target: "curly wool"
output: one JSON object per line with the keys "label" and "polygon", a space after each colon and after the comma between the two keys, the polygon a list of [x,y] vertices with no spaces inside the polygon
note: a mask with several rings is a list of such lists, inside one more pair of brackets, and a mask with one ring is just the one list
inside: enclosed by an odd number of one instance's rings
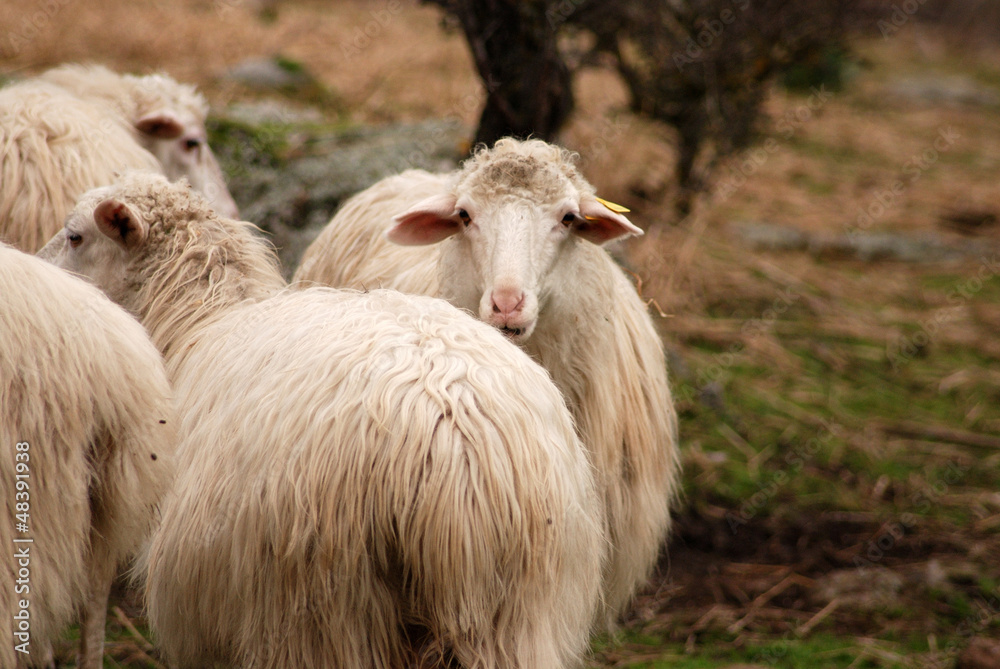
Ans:
{"label": "curly wool", "polygon": [[571,184],[582,194],[593,194],[594,188],[577,169],[578,154],[541,140],[520,140],[505,138],[497,141],[492,148],[481,145],[456,174],[454,190],[458,192],[468,191],[477,200],[499,197],[509,193],[517,194],[541,202],[555,202],[565,194],[567,182]]}
{"label": "curly wool", "polygon": [[385,239],[385,232],[391,223],[391,217],[431,194],[451,187],[455,175],[438,175],[419,170],[408,170],[399,175],[388,177],[346,201],[331,222],[306,250],[292,279],[303,287],[313,284],[361,289],[392,288],[410,293],[440,296],[440,289],[436,250],[397,246]]}
{"label": "curly wool", "polygon": [[[183,183],[175,184],[160,176],[131,171],[118,178],[117,189],[126,194],[129,206],[148,226],[148,240],[131,260],[125,271],[128,281],[122,303],[145,324],[155,345],[162,352],[171,372],[183,359],[173,355],[175,350],[185,350],[189,340],[195,338],[201,325],[222,315],[226,309],[247,301],[260,301],[284,286],[274,249],[255,232],[255,225],[218,216],[206,203],[202,196],[194,192]],[[83,202],[85,209],[97,203]]]}
{"label": "curly wool", "polygon": [[[89,607],[88,598],[103,595],[89,590],[104,582],[104,602],[115,568],[137,549],[157,520],[158,504],[173,479],[177,418],[160,356],[138,323],[93,287],[33,257],[0,244],[0,410],[0,443],[6,451],[0,459],[4,512],[0,525],[0,535],[8,548],[30,545],[29,591],[15,595],[15,561],[5,558],[0,575],[0,612],[6,621],[0,628],[0,666],[15,667],[11,624],[18,598],[29,600],[32,650],[60,633],[78,607]],[[15,443],[28,442],[28,534],[15,533]],[[94,611],[97,640],[103,642],[104,607]],[[32,544],[13,544],[12,536],[32,538]]]}

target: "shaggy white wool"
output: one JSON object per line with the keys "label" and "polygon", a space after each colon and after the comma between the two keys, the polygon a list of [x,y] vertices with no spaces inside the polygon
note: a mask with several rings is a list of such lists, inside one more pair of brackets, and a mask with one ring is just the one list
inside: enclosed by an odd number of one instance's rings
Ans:
{"label": "shaggy white wool", "polygon": [[[102,667],[105,610],[114,569],[139,548],[157,520],[159,501],[172,482],[178,422],[161,359],[140,324],[93,287],[35,258],[0,244],[0,443],[5,452],[0,457],[0,476],[4,513],[0,523],[0,536],[8,550],[28,548],[27,566],[5,557],[0,570],[0,665],[13,668],[21,656],[14,651],[11,622],[21,599],[29,601],[32,658],[37,658],[44,641],[59,634],[79,607],[83,614],[81,667]],[[26,566],[30,575],[19,584],[28,588],[14,593],[18,566]],[[17,530],[15,513],[25,509],[28,531]],[[15,487],[18,462],[27,473],[26,487]],[[31,544],[13,544],[13,537],[33,539]]]}

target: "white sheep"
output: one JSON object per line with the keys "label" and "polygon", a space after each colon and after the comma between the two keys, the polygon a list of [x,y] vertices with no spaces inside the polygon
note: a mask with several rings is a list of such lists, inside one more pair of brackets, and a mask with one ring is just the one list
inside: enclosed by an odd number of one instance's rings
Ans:
{"label": "white sheep", "polygon": [[144,322],[166,359],[183,417],[178,482],[150,548],[147,591],[150,622],[170,660],[182,667],[223,663],[247,667],[377,667],[556,668],[576,665],[584,651],[599,598],[605,546],[602,508],[586,455],[557,389],[543,370],[496,332],[443,301],[386,291],[285,290],[271,253],[246,224],[219,218],[187,190],[153,175],[128,174],[116,186],[88,192],[42,255],[93,280]]}
{"label": "white sheep", "polygon": [[238,213],[217,162],[208,145],[205,127],[207,104],[192,86],[180,84],[165,75],[134,76],[117,74],[101,66],[66,65],[49,71],[42,76],[0,88],[0,239],[33,253],[59,230],[66,215],[84,191],[113,182],[115,175],[129,168],[161,171],[173,180],[184,176],[225,215],[234,216]]}
{"label": "white sheep", "polygon": [[81,611],[81,645],[78,666],[93,669],[103,666],[104,625],[108,596],[115,571],[151,532],[161,498],[172,482],[177,423],[176,415],[161,358],[139,323],[92,286],[39,260],[0,243],[0,449],[0,491],[4,513],[0,523],[0,537],[6,554],[0,572],[0,666],[11,668],[42,659],[49,639],[59,634],[77,610]]}
{"label": "white sheep", "polygon": [[[612,552],[604,589],[607,622],[622,610],[651,573],[669,531],[671,507],[677,496],[679,472],[676,425],[662,344],[644,304],[625,275],[599,244],[642,231],[594,196],[594,188],[578,173],[573,154],[541,141],[504,139],[491,149],[481,149],[456,173],[440,175],[414,170],[383,180],[349,200],[305,253],[294,280],[340,287],[373,288],[382,286],[412,293],[443,297],[500,329],[550,372],[573,413],[581,439],[590,452],[605,501]],[[432,250],[418,247],[441,242]]]}

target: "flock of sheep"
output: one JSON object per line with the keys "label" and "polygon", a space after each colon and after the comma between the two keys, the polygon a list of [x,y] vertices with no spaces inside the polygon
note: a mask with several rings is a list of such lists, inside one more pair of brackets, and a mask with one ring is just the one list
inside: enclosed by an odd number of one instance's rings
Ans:
{"label": "flock of sheep", "polygon": [[81,627],[79,667],[102,667],[105,612],[111,583],[121,565],[133,565],[157,643],[172,667],[524,668],[578,667],[594,631],[611,627],[651,572],[667,536],[680,481],[675,418],[661,341],[635,288],[600,245],[641,232],[581,176],[570,153],[542,141],[506,139],[477,151],[456,173],[436,175],[413,170],[385,179],[347,201],[303,258],[291,286],[284,283],[272,248],[238,214],[205,137],[206,102],[191,88],[164,76],[122,76],[100,67],[63,66],[0,92],[0,245],[0,489],[6,511],[0,530],[5,558],[0,565],[0,667],[43,665],[48,642],[78,615]]}

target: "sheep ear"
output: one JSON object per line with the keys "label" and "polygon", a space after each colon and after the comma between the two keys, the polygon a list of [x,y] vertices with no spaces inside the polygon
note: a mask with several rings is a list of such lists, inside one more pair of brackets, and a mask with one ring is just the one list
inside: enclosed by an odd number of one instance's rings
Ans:
{"label": "sheep ear", "polygon": [[174,113],[168,111],[162,110],[145,115],[135,123],[136,129],[143,134],[160,139],[174,139],[178,137],[183,133],[184,129],[183,125]]}
{"label": "sheep ear", "polygon": [[134,249],[146,237],[146,227],[126,204],[112,198],[101,201],[94,211],[94,219],[100,231],[126,250]]}
{"label": "sheep ear", "polygon": [[458,232],[462,228],[455,216],[456,197],[452,194],[443,194],[430,197],[420,202],[404,213],[394,217],[395,224],[386,231],[386,236],[390,241],[401,245],[416,246],[434,244]]}
{"label": "sheep ear", "polygon": [[621,212],[628,212],[626,208],[606,202],[593,196],[586,196],[581,199],[580,206],[581,219],[572,226],[573,233],[596,244],[603,244],[619,238],[627,236],[644,234],[643,230],[630,222]]}

